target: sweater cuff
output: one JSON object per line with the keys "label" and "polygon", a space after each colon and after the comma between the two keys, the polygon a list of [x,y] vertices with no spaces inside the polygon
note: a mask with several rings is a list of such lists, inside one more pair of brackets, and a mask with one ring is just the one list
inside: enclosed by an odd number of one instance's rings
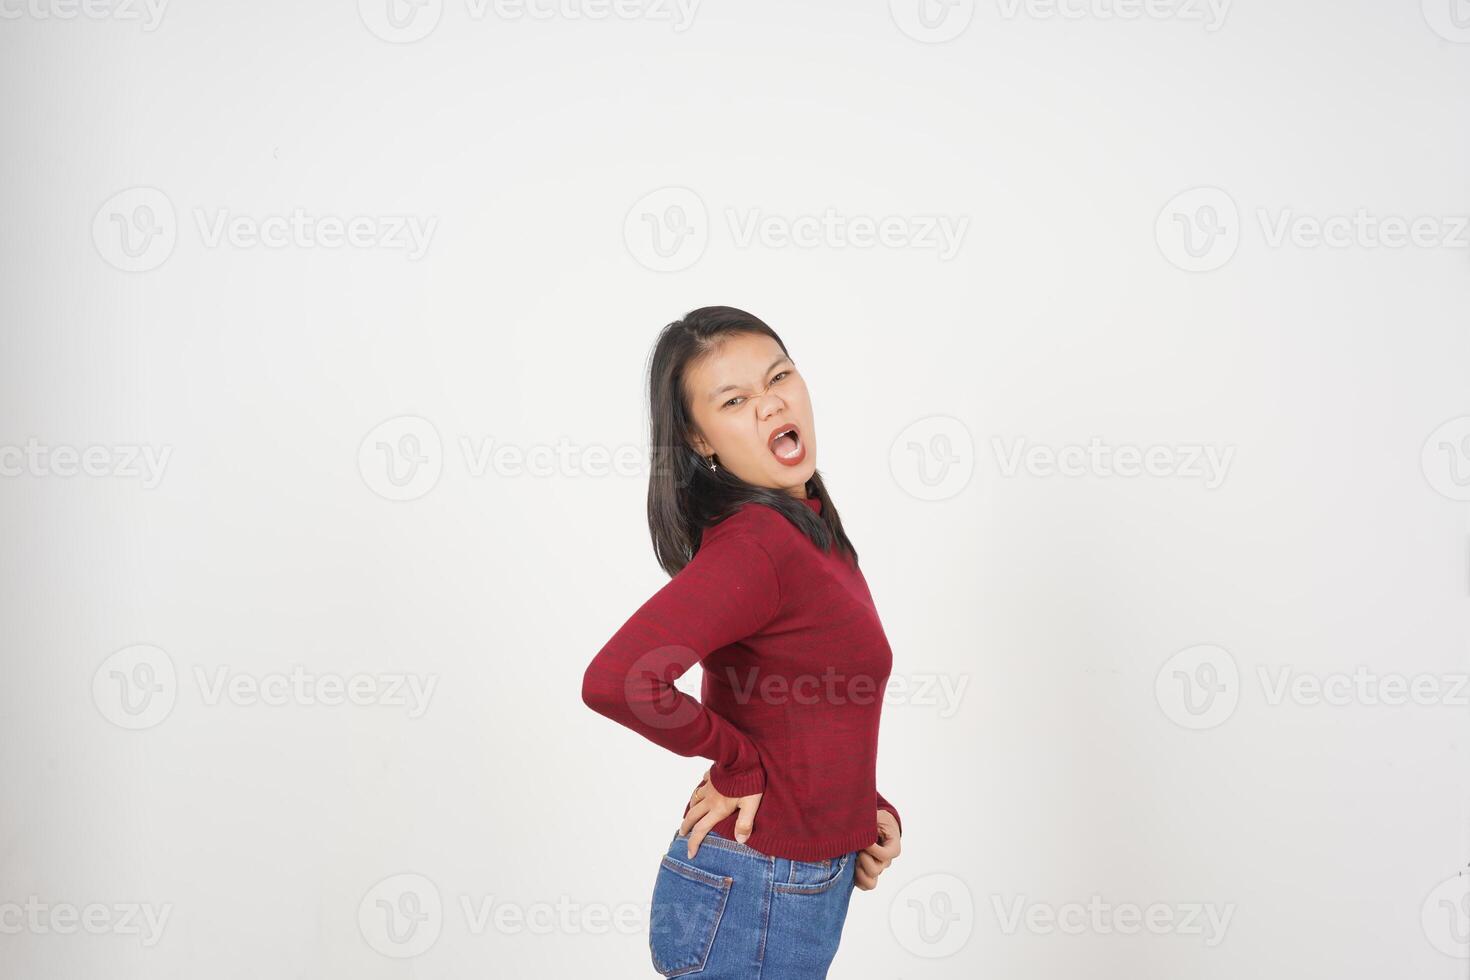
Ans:
{"label": "sweater cuff", "polygon": [[763,767],[759,766],[739,772],[732,772],[716,764],[710,771],[710,781],[713,788],[723,796],[737,798],[765,792],[765,773]]}

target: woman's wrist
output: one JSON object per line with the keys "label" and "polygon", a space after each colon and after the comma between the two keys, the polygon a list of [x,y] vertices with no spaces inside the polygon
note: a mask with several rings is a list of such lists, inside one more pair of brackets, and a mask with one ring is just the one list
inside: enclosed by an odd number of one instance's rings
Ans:
{"label": "woman's wrist", "polygon": [[732,771],[716,764],[710,770],[710,783],[717,792],[726,797],[737,798],[763,793],[765,786],[765,773],[763,767],[759,765],[740,771]]}

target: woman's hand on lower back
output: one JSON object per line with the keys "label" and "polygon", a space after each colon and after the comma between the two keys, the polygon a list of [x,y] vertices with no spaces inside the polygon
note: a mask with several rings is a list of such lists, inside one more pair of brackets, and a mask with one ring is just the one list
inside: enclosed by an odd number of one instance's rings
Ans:
{"label": "woman's hand on lower back", "polygon": [[753,831],[753,822],[762,794],[754,794],[743,797],[726,797],[713,788],[707,770],[700,784],[691,796],[689,807],[679,828],[679,834],[689,834],[688,855],[692,860],[708,831],[731,813],[739,811],[735,826],[735,839],[743,844]]}
{"label": "woman's hand on lower back", "polygon": [[900,834],[896,820],[888,810],[877,810],[878,840],[858,853],[853,883],[862,890],[871,890],[876,887],[878,877],[901,852]]}

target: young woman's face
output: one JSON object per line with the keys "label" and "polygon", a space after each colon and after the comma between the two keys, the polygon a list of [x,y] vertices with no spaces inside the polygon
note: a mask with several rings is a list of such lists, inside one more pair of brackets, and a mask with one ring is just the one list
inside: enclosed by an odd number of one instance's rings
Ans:
{"label": "young woman's face", "polygon": [[[691,367],[684,379],[695,431],[691,442],[702,457],[716,456],[715,463],[751,485],[788,491],[797,497],[806,497],[805,485],[816,469],[816,444],[810,395],[796,367],[773,339],[763,334],[740,333],[726,338],[720,347]],[[792,435],[773,438],[796,427]]]}

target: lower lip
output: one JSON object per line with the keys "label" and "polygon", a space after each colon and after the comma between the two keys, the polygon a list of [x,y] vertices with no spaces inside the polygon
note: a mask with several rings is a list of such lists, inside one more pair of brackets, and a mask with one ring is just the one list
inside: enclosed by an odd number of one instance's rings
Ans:
{"label": "lower lip", "polygon": [[804,460],[806,456],[806,445],[804,440],[798,440],[798,452],[789,458],[782,457],[772,452],[772,456],[781,464],[790,467],[800,465]]}

